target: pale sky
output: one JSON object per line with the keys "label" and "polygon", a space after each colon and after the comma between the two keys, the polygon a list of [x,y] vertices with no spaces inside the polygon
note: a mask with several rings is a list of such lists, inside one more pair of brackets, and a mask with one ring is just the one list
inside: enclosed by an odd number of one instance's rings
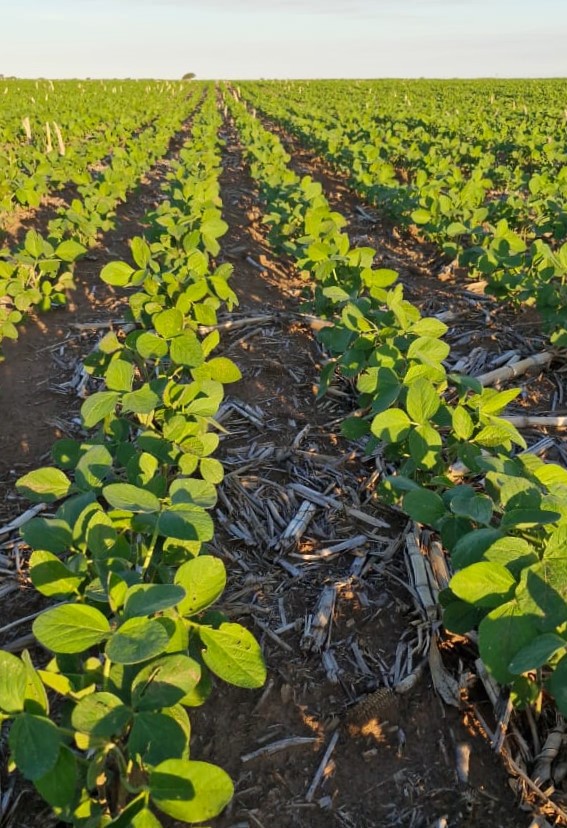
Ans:
{"label": "pale sky", "polygon": [[350,0],[119,0],[0,0],[0,74],[27,77],[134,77],[177,78],[192,70],[198,78],[419,77],[567,77],[567,0]]}

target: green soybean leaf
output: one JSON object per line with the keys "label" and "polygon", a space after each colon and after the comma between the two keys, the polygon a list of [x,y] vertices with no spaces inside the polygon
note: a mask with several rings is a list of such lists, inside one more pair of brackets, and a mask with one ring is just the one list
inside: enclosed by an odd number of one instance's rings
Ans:
{"label": "green soybean leaf", "polygon": [[567,655],[563,657],[556,666],[551,676],[548,681],[548,686],[551,692],[559,710],[563,716],[567,716]]}
{"label": "green soybean leaf", "polygon": [[86,428],[92,428],[104,419],[108,415],[114,412],[117,403],[120,398],[120,394],[115,391],[101,391],[93,394],[85,400],[81,407],[81,415]]}
{"label": "green soybean leaf", "polygon": [[451,498],[450,505],[451,511],[456,515],[468,518],[476,523],[488,525],[492,517],[493,507],[492,501],[488,496],[476,493],[472,488],[464,486],[458,488]]}
{"label": "green soybean leaf", "polygon": [[142,237],[136,236],[130,240],[130,245],[134,261],[140,269],[145,269],[151,260],[151,251],[147,242]]}
{"label": "green soybean leaf", "polygon": [[425,364],[434,365],[440,364],[450,354],[450,346],[445,342],[434,337],[426,336],[418,338],[411,343],[408,349],[407,355],[408,359],[416,359]]}
{"label": "green soybean leaf", "polygon": [[450,587],[454,594],[463,600],[480,607],[495,607],[509,600],[512,596],[516,585],[516,581],[508,570],[499,564],[487,562],[480,562],[471,565],[459,571],[451,578]]}
{"label": "green soybean leaf", "polygon": [[59,756],[61,741],[61,734],[57,727],[47,718],[26,713],[21,713],[16,718],[9,733],[9,743],[13,758],[20,771],[27,779],[34,781],[41,778],[55,767]]}
{"label": "green soybean leaf", "polygon": [[67,263],[73,262],[88,251],[87,249],[79,243],[71,239],[69,239],[59,244],[56,249],[55,252],[56,257]]}
{"label": "green soybean leaf", "polygon": [[434,526],[436,522],[446,514],[446,507],[441,497],[437,494],[429,490],[420,488],[419,490],[413,490],[406,493],[403,499],[403,509],[413,520]]}
{"label": "green soybean leaf", "polygon": [[102,559],[110,557],[118,542],[118,533],[112,521],[106,513],[101,510],[97,510],[92,515],[88,521],[88,525],[86,531],[86,542],[88,550],[98,559]]}
{"label": "green soybean leaf", "polygon": [[30,254],[33,258],[38,259],[41,257],[44,251],[44,241],[41,235],[36,231],[30,230],[26,234],[24,244],[26,252]]}
{"label": "green soybean leaf", "polygon": [[357,379],[357,388],[362,393],[368,393],[373,395],[372,408],[373,412],[378,413],[387,409],[396,401],[403,387],[398,376],[391,368],[385,367],[376,368],[372,367],[361,373]]}
{"label": "green soybean leaf", "polygon": [[468,440],[471,436],[474,430],[473,420],[467,410],[462,406],[457,406],[452,413],[452,425],[456,436],[461,440]]}
{"label": "green soybean leaf", "polygon": [[192,507],[187,506],[182,509],[174,509],[164,510],[160,515],[158,521],[158,531],[161,536],[182,540],[207,542],[211,540],[214,534],[214,524],[209,514],[203,509],[199,507]]}
{"label": "green soybean leaf", "polygon": [[366,420],[359,417],[352,416],[347,418],[341,422],[341,434],[349,440],[356,440],[368,434],[370,430],[370,423]]}
{"label": "green soybean leaf", "polygon": [[188,714],[179,704],[159,712],[144,710],[136,713],[128,742],[128,749],[131,755],[140,755],[147,765],[154,766],[170,758],[189,759],[190,724]]}
{"label": "green soybean leaf", "polygon": [[481,612],[478,608],[464,601],[457,600],[452,602],[443,610],[443,623],[446,629],[458,634],[464,635],[477,626],[482,617]]}
{"label": "green soybean leaf", "polygon": [[202,555],[181,565],[175,575],[175,583],[180,585],[184,588],[186,596],[178,606],[178,612],[185,616],[190,616],[202,611],[215,602],[221,596],[226,584],[226,572],[223,562],[218,558],[208,555]]}
{"label": "green soybean leaf", "polygon": [[73,805],[75,799],[78,776],[77,767],[77,762],[73,753],[68,747],[61,745],[56,763],[52,769],[34,781],[35,786],[43,799],[53,807],[63,809]]}
{"label": "green soybean leaf", "polygon": [[125,597],[124,608],[124,618],[140,617],[149,615],[178,605],[185,598],[185,591],[182,586],[171,584],[137,584],[128,589]]}
{"label": "green soybean leaf", "polygon": [[114,359],[109,365],[105,372],[105,381],[108,389],[114,391],[131,392],[134,376],[134,366],[129,362],[123,359]]}
{"label": "green soybean leaf", "polygon": [[461,569],[473,563],[480,562],[483,558],[484,552],[494,543],[503,537],[501,529],[485,528],[481,528],[464,534],[457,542],[452,552],[452,558],[453,564],[456,569]]}
{"label": "green soybean leaf", "polygon": [[45,550],[56,554],[64,552],[69,549],[72,542],[72,532],[67,522],[63,520],[55,518],[50,518],[36,517],[27,522],[21,529],[22,536],[25,541],[31,548]]}
{"label": "green soybean leaf", "polygon": [[78,487],[82,490],[99,490],[102,486],[105,479],[111,473],[113,464],[113,458],[109,451],[102,445],[95,445],[90,448],[80,459],[77,464],[75,472],[75,480]]}
{"label": "green soybean leaf", "polygon": [[425,424],[432,418],[439,408],[440,402],[439,394],[431,382],[426,379],[418,379],[410,385],[407,395],[406,408],[409,415],[414,422],[421,424]]}
{"label": "green soybean leaf", "polygon": [[479,626],[479,648],[481,657],[496,680],[504,684],[514,681],[514,676],[509,669],[509,665],[516,654],[536,637],[537,633],[533,620],[524,613],[517,601],[511,601],[492,610],[481,622]]}
{"label": "green soybean leaf", "polygon": [[191,367],[196,367],[203,364],[204,358],[201,345],[196,335],[190,331],[186,331],[171,340],[170,349],[170,354],[171,358],[176,364]]}
{"label": "green soybean leaf", "polygon": [[130,284],[131,278],[134,273],[134,269],[126,263],[121,261],[115,261],[104,266],[100,273],[100,278],[106,283],[116,287],[124,287]]}
{"label": "green soybean leaf", "polygon": [[50,598],[67,599],[77,593],[84,576],[75,574],[56,556],[49,552],[40,550],[33,553],[30,560],[30,577],[35,588],[42,594]]}
{"label": "green soybean leaf", "polygon": [[105,498],[112,507],[116,509],[142,513],[151,513],[160,511],[160,502],[158,498],[148,490],[137,487],[131,484],[120,483],[106,485],[103,489],[103,494]]}
{"label": "green soybean leaf", "polygon": [[172,503],[179,504],[186,503],[208,509],[212,508],[216,505],[217,499],[216,489],[214,485],[203,480],[199,480],[195,478],[177,478],[170,486],[169,493]]}
{"label": "green soybean leaf", "polygon": [[107,643],[105,652],[110,660],[119,664],[136,664],[156,657],[164,652],[169,642],[170,634],[158,620],[146,618],[133,618],[124,622],[113,634]]}
{"label": "green soybean leaf", "polygon": [[221,769],[209,763],[177,759],[170,759],[161,763],[151,770],[149,778],[149,789],[152,800],[158,809],[169,816],[187,823],[201,822],[216,817],[231,800],[234,790],[230,777]]}
{"label": "green soybean leaf", "polygon": [[539,668],[547,664],[552,657],[562,650],[567,650],[567,640],[558,635],[553,633],[540,635],[527,645],[523,647],[516,653],[509,666],[510,673],[519,674]]}
{"label": "green soybean leaf", "polygon": [[[118,816],[104,824],[104,828],[157,828],[162,828],[161,823],[156,822],[147,821],[137,822],[138,818],[145,812],[153,816],[145,807],[146,795],[142,793],[128,803]],[[75,817],[80,816],[82,820],[90,816],[96,821],[90,824],[96,825],[100,817],[100,813],[92,816],[91,812],[82,812],[78,814],[79,809],[75,809]],[[91,798],[84,800],[82,804],[87,806],[92,804]]]}
{"label": "green soybean leaf", "polygon": [[145,414],[153,412],[159,403],[160,399],[158,395],[152,390],[148,384],[144,384],[141,388],[123,395],[121,400],[123,413],[131,412],[138,414]]}
{"label": "green soybean leaf", "polygon": [[418,225],[426,224],[430,221],[432,217],[430,212],[424,208],[420,208],[415,210],[411,213],[411,218],[414,223]]}
{"label": "green soybean leaf", "polygon": [[484,389],[477,403],[480,411],[484,414],[498,414],[512,401],[520,394],[521,389],[517,388],[499,392],[492,389]]}
{"label": "green soybean leaf", "polygon": [[110,331],[106,334],[105,334],[98,344],[98,350],[105,354],[112,354],[123,349],[124,346],[122,344],[114,331]]}
{"label": "green soybean leaf", "polygon": [[201,251],[197,249],[194,249],[188,252],[187,261],[187,265],[195,276],[205,276],[208,269],[208,257]]}
{"label": "green soybean leaf", "polygon": [[222,463],[218,460],[214,458],[204,457],[199,462],[199,471],[204,480],[216,486],[220,484],[224,477],[224,469]]}
{"label": "green soybean leaf", "polygon": [[502,528],[508,528],[512,526],[531,526],[551,524],[555,522],[562,516],[557,512],[542,510],[535,508],[533,509],[512,509],[504,513],[501,523]]}
{"label": "green soybean leaf", "polygon": [[65,474],[59,469],[52,467],[43,467],[31,472],[18,479],[16,486],[17,491],[32,502],[45,502],[50,503],[65,497],[71,490],[71,482]]}
{"label": "green soybean leaf", "polygon": [[56,653],[67,654],[80,653],[101,642],[108,637],[110,630],[109,622],[103,614],[95,608],[84,605],[67,604],[51,608],[36,618],[33,624],[33,632],[40,644]]}
{"label": "green soybean leaf", "polygon": [[519,578],[523,569],[537,563],[539,559],[535,550],[525,539],[516,537],[502,537],[487,548],[483,555],[484,560],[496,563],[506,567],[511,572],[514,577]]}
{"label": "green soybean leaf", "polygon": [[417,321],[412,325],[411,332],[421,336],[439,338],[447,332],[448,328],[446,324],[434,317],[423,317]]}
{"label": "green soybean leaf", "polygon": [[20,659],[10,653],[0,650],[0,711],[7,713],[16,713],[24,709],[25,696],[27,681],[25,666]]}
{"label": "green soybean leaf", "polygon": [[133,817],[130,824],[130,828],[162,828],[162,824],[148,808],[143,808],[140,812]]}
{"label": "green soybean leaf", "polygon": [[63,469],[74,469],[82,453],[81,444],[75,440],[66,438],[55,441],[51,448],[51,455],[56,465]]}
{"label": "green soybean leaf", "polygon": [[240,370],[233,361],[225,357],[215,357],[207,362],[205,366],[211,379],[223,384],[227,384],[239,381],[242,377]]}
{"label": "green soybean leaf", "polygon": [[260,646],[250,632],[237,623],[222,623],[218,629],[203,626],[199,627],[199,635],[205,648],[202,653],[203,659],[211,671],[228,683],[241,687],[254,689],[262,686],[266,678],[266,670]]}
{"label": "green soybean leaf", "polygon": [[414,427],[410,432],[408,441],[409,453],[412,461],[416,464],[418,468],[432,470],[437,466],[442,445],[442,440],[438,431],[428,423]]}
{"label": "green soybean leaf", "polygon": [[181,333],[183,329],[184,319],[183,315],[179,309],[172,308],[163,311],[153,317],[153,322],[156,332],[165,339],[170,339]]}
{"label": "green soybean leaf", "polygon": [[474,436],[474,442],[482,446],[489,447],[505,446],[513,442],[525,448],[526,446],[524,439],[519,434],[514,427],[509,424],[498,423],[494,423],[483,428]]}
{"label": "green soybean leaf", "polygon": [[567,599],[567,555],[560,558],[546,558],[522,571],[520,582],[516,592],[516,597],[521,608],[525,615],[530,617],[534,623],[537,623],[539,632],[552,632],[565,623]]}
{"label": "green soybean leaf", "polygon": [[185,695],[193,690],[199,682],[201,675],[201,669],[198,662],[186,655],[177,653],[159,658],[143,668],[136,676],[132,685],[132,706],[138,710],[158,710],[162,708],[171,707],[181,701]]}
{"label": "green soybean leaf", "polygon": [[407,437],[411,429],[411,421],[405,412],[399,409],[390,409],[376,415],[371,424],[371,432],[380,440],[387,443],[393,443],[401,441]]}
{"label": "green soybean leaf", "polygon": [[33,665],[28,651],[24,650],[21,657],[26,673],[26,686],[24,696],[24,711],[41,716],[49,714],[49,703],[45,687],[38,672]]}
{"label": "green soybean leaf", "polygon": [[165,339],[152,333],[144,332],[136,340],[136,351],[145,359],[160,359],[164,357],[168,354],[168,345]]}
{"label": "green soybean leaf", "polygon": [[84,697],[78,702],[72,712],[71,721],[74,729],[80,732],[89,734],[96,737],[107,740],[119,735],[131,721],[132,713],[119,697],[109,692],[95,692]]}

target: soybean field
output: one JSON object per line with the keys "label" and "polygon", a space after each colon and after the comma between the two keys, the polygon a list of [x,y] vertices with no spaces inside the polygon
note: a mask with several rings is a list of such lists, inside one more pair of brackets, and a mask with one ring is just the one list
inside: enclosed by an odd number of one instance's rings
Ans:
{"label": "soybean field", "polygon": [[0,825],[144,828],[205,824],[215,828],[400,828],[567,826],[567,80],[68,81],[0,79],[0,488],[0,714],[2,721]]}

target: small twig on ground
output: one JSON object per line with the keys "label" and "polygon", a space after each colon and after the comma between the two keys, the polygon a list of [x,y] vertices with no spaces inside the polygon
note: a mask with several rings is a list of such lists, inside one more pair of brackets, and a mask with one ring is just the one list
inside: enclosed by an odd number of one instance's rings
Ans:
{"label": "small twig on ground", "polygon": [[268,626],[261,621],[255,616],[253,615],[254,620],[257,626],[271,639],[279,646],[283,649],[288,652],[293,652],[293,648],[284,641]]}
{"label": "small twig on ground", "polygon": [[8,534],[22,526],[46,508],[47,508],[47,504],[41,503],[32,507],[18,517],[14,519],[9,523],[0,528],[0,535]]}
{"label": "small twig on ground", "polygon": [[264,746],[255,751],[241,756],[241,761],[245,763],[262,756],[269,756],[289,748],[310,745],[319,741],[316,737],[289,737]]}
{"label": "small twig on ground", "polygon": [[205,335],[214,331],[228,331],[238,329],[252,325],[273,322],[275,318],[275,314],[266,314],[240,319],[232,320],[209,326],[199,326],[198,330],[201,335]]}
{"label": "small twig on ground", "polygon": [[305,798],[307,802],[312,802],[317,788],[319,785],[324,775],[328,763],[337,743],[339,736],[339,732],[337,729],[333,734],[317,770],[306,794]]}

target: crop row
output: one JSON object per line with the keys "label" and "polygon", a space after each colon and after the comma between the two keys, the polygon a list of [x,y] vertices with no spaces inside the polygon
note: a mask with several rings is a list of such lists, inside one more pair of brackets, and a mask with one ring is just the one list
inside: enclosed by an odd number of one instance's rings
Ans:
{"label": "crop row", "polygon": [[559,127],[564,119],[553,122],[548,115],[549,101],[530,112],[510,107],[478,106],[436,113],[430,90],[421,86],[418,104],[386,107],[367,90],[366,105],[350,86],[335,85],[301,84],[282,85],[264,84],[242,84],[243,94],[261,111],[283,124],[304,143],[320,152],[331,164],[345,172],[356,190],[403,226],[417,225],[422,236],[437,243],[448,257],[466,268],[472,278],[488,280],[488,290],[498,297],[537,307],[547,332],[558,345],[567,343],[565,280],[567,276],[567,155]]}
{"label": "crop row", "polygon": [[[21,658],[0,651],[0,718],[11,721],[9,740],[12,766],[30,780],[61,821],[82,828],[153,828],[161,825],[159,813],[190,824],[216,816],[232,797],[233,784],[221,767],[189,758],[190,708],[203,704],[212,691],[212,675],[242,687],[261,687],[266,677],[260,648],[251,634],[211,607],[224,590],[226,576],[223,561],[206,553],[214,529],[208,510],[214,506],[224,468],[213,456],[219,442],[215,419],[227,384],[240,378],[238,369],[228,358],[211,356],[220,341],[218,331],[199,337],[199,323],[215,324],[219,308],[234,305],[230,265],[212,265],[227,226],[222,219],[218,179],[220,168],[219,117],[210,93],[164,189],[165,199],[151,216],[148,236],[131,239],[134,266],[116,261],[104,266],[100,277],[109,284],[129,289],[129,329],[107,333],[84,364],[99,387],[81,406],[85,440],[59,440],[52,448],[53,465],[30,472],[17,482],[19,492],[35,502],[58,503],[53,515],[34,518],[23,527],[23,538],[31,548],[30,577],[37,591],[58,602],[38,616],[32,628],[38,643],[54,655],[45,667],[35,668],[26,652]],[[59,699],[50,711],[48,691]]]}
{"label": "crop row", "polygon": [[344,229],[345,218],[331,210],[320,185],[308,177],[300,178],[288,166],[289,157],[275,134],[268,132],[243,104],[226,96],[266,207],[264,218],[272,244],[292,258],[301,271],[312,276],[312,305],[316,313],[333,323],[319,334],[332,357],[322,372],[320,394],[324,394],[337,371],[350,380],[357,392],[358,411],[342,423],[345,437],[364,441],[367,453],[379,452],[395,472],[381,480],[378,491],[387,501],[399,504],[412,519],[435,528],[449,554],[454,573],[448,588],[440,594],[444,623],[447,629],[464,634],[478,627],[480,655],[496,680],[510,686],[514,703],[522,705],[541,700],[542,692],[553,696],[561,712],[567,711],[567,470],[516,449],[526,449],[524,437],[501,415],[520,389],[501,391],[484,388],[474,377],[447,373],[443,363],[451,351],[443,336],[448,328],[439,319],[421,316],[419,310],[404,298],[395,271],[374,268],[375,249],[352,246]]}
{"label": "crop row", "polygon": [[69,183],[82,184],[90,166],[99,163],[117,147],[123,146],[131,136],[163,113],[165,100],[176,99],[180,103],[187,94],[187,84],[90,82],[6,81],[0,88],[3,116],[0,131],[0,223],[16,205],[38,207],[42,197]]}
{"label": "crop row", "polygon": [[46,239],[35,230],[29,230],[22,245],[14,250],[0,249],[0,342],[5,338],[17,339],[17,326],[25,313],[34,308],[43,311],[66,302],[66,291],[73,288],[73,263],[96,243],[99,234],[112,228],[117,205],[126,200],[128,192],[136,186],[142,176],[166,151],[171,138],[197,104],[201,90],[195,90],[189,100],[172,99],[166,102],[152,124],[130,139],[126,147],[116,149],[109,164],[102,172],[83,173],[83,182],[77,188],[80,198],[74,198],[69,206],[60,208],[58,216],[48,223]]}

